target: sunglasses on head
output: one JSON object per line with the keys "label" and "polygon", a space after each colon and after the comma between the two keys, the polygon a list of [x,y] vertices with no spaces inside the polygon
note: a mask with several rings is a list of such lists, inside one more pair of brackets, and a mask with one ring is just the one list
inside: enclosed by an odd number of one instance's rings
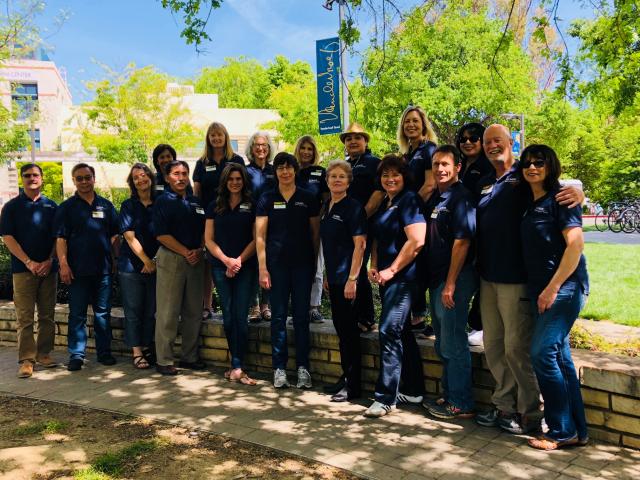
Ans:
{"label": "sunglasses on head", "polygon": [[91,181],[93,177],[92,175],[87,175],[81,176],[83,175],[79,175],[74,177],[77,182],[87,181]]}
{"label": "sunglasses on head", "polygon": [[478,135],[471,135],[467,136],[462,136],[459,143],[462,144],[467,143],[467,141],[470,141],[471,143],[475,143],[479,141],[481,137]]}
{"label": "sunglasses on head", "polygon": [[522,163],[522,167],[523,169],[527,169],[531,167],[532,164],[536,169],[539,169],[545,167],[545,161],[541,159],[534,159],[536,160],[531,160],[523,161]]}

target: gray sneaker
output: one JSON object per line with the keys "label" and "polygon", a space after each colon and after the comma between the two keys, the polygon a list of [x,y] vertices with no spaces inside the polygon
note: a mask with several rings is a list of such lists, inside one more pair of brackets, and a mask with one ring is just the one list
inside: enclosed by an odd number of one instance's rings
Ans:
{"label": "gray sneaker", "polygon": [[297,371],[297,383],[296,387],[300,389],[309,389],[312,387],[312,383],[311,376],[308,370],[304,367],[299,367]]}
{"label": "gray sneaker", "polygon": [[309,312],[310,323],[323,323],[324,320],[322,315],[318,308],[312,308]]}
{"label": "gray sneaker", "polygon": [[476,423],[482,426],[487,427],[494,427],[498,426],[499,419],[501,416],[501,412],[496,408],[484,413],[476,415],[475,419]]}
{"label": "gray sneaker", "polygon": [[502,415],[498,420],[498,426],[504,430],[516,435],[520,435],[535,432],[541,429],[541,423],[539,419],[529,419],[525,416],[516,413],[511,415]]}
{"label": "gray sneaker", "polygon": [[276,369],[274,372],[274,378],[273,383],[274,387],[279,389],[289,387],[290,385],[287,379],[287,375],[285,370],[283,369]]}

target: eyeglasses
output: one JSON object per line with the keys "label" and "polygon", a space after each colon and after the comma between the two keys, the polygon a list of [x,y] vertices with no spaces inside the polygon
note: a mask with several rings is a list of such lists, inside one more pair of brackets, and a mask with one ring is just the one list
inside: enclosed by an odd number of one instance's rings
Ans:
{"label": "eyeglasses", "polygon": [[23,176],[21,177],[26,178],[39,178],[41,175],[38,173],[25,173],[21,175]]}
{"label": "eyeglasses", "polygon": [[287,164],[282,164],[284,165],[279,165],[276,169],[276,171],[292,170],[296,169],[291,165]]}
{"label": "eyeglasses", "polygon": [[79,175],[74,177],[77,183],[78,182],[87,181],[87,182],[92,180],[93,179],[93,175],[87,175],[81,176],[83,175]]}
{"label": "eyeglasses", "polygon": [[269,147],[269,145],[267,144],[261,144],[255,143],[254,146],[255,149],[268,149]]}
{"label": "eyeglasses", "polygon": [[544,167],[545,167],[545,161],[541,159],[535,159],[537,160],[529,161],[523,161],[522,163],[522,167],[523,169],[527,169],[531,167],[533,165],[536,169],[540,169]]}
{"label": "eyeglasses", "polygon": [[460,144],[464,144],[468,142],[466,141],[470,141],[471,143],[475,143],[479,141],[480,140],[480,136],[478,135],[472,135],[468,137],[461,137],[459,142]]}

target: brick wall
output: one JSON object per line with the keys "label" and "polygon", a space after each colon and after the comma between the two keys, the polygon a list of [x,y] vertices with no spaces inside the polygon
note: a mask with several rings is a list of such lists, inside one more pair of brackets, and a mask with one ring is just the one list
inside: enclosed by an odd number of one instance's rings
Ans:
{"label": "brick wall", "polygon": [[[573,350],[575,365],[579,369],[590,434],[594,438],[612,443],[640,449],[640,359]],[[336,382],[341,373],[338,339],[330,322],[311,325],[311,371],[314,379],[329,383]],[[229,355],[221,321],[217,316],[212,320],[203,322],[200,356],[212,366],[229,367]],[[249,346],[246,362],[248,371],[271,373],[270,325],[265,322],[249,326]],[[482,347],[472,347],[474,395],[480,409],[488,407],[494,382],[486,364]],[[379,350],[376,332],[361,336],[363,356],[363,387],[370,392],[374,389],[379,363]],[[442,366],[436,354],[431,340],[418,340],[423,361],[425,389],[430,394],[440,393],[439,379],[442,372]],[[0,303],[0,345],[15,345],[16,340],[14,308],[10,302]],[[130,350],[123,344],[123,310],[114,308],[112,314],[113,339],[112,348],[115,354],[130,355]],[[57,334],[56,339],[57,350],[62,350],[66,345],[67,323],[67,306],[58,305],[56,309]],[[289,327],[289,359],[288,369],[295,370],[295,351],[293,345],[293,329]],[[94,343],[90,315],[88,350],[93,351]],[[179,354],[179,339],[175,350]]]}

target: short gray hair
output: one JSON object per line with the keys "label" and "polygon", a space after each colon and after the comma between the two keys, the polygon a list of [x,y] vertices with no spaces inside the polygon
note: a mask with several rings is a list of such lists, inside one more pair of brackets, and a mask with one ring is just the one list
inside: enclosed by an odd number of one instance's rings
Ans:
{"label": "short gray hair", "polygon": [[352,168],[350,164],[346,161],[341,159],[337,159],[329,162],[326,171],[326,175],[327,177],[332,170],[337,169],[341,169],[347,174],[350,184],[353,179]]}
{"label": "short gray hair", "polygon": [[264,131],[257,131],[250,137],[246,145],[245,154],[248,160],[251,162],[255,161],[252,150],[255,143],[256,137],[264,137],[269,145],[269,154],[267,160],[268,163],[272,163],[273,159],[275,155],[275,147],[271,138],[268,132]]}

